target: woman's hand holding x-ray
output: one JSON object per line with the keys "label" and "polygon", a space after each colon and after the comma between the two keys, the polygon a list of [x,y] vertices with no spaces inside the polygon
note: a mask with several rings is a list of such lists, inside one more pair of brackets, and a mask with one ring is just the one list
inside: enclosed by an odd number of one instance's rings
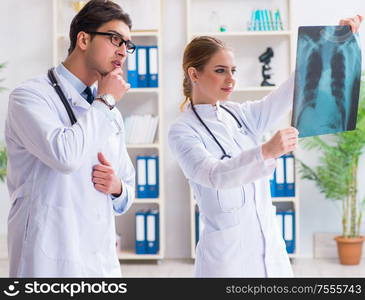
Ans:
{"label": "woman's hand holding x-ray", "polygon": [[277,158],[287,153],[295,150],[298,144],[298,135],[299,133],[297,129],[293,127],[288,127],[290,128],[283,129],[276,132],[276,133],[269,141],[262,145],[262,153],[264,160],[272,158]]}

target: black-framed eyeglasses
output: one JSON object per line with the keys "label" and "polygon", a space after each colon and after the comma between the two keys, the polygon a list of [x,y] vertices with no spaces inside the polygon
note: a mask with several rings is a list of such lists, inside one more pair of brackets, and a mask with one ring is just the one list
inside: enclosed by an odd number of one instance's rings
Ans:
{"label": "black-framed eyeglasses", "polygon": [[130,41],[127,41],[123,39],[121,35],[115,33],[107,32],[87,32],[87,33],[96,35],[100,35],[109,36],[112,44],[118,47],[122,46],[124,43],[126,46],[127,52],[131,54],[136,50],[136,45]]}

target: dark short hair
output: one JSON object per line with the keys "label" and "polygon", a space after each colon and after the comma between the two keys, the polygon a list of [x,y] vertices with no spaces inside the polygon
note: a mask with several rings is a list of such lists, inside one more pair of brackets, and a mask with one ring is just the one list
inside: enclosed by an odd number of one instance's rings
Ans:
{"label": "dark short hair", "polygon": [[73,19],[71,23],[69,35],[70,39],[70,46],[68,50],[69,56],[76,47],[77,36],[80,31],[89,32],[97,31],[98,28],[104,24],[113,20],[118,20],[123,21],[131,30],[132,23],[129,15],[117,4],[112,1],[108,0],[90,0],[77,14]]}

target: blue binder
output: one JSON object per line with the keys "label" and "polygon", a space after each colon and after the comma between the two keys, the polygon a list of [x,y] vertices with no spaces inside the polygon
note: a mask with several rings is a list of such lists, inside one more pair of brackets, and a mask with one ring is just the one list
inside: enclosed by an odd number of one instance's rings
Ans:
{"label": "blue binder", "polygon": [[146,212],[142,210],[140,210],[135,213],[135,228],[136,232],[135,241],[135,250],[136,254],[146,254],[147,249],[146,240],[146,217],[145,219]]}
{"label": "blue binder", "polygon": [[137,62],[138,80],[138,87],[146,87],[148,86],[147,73],[147,47],[143,46],[138,46],[136,50],[137,54],[137,58],[138,64]]}
{"label": "blue binder", "polygon": [[159,165],[158,156],[150,156],[146,158],[147,160],[147,194],[148,198],[158,198],[159,196]]}
{"label": "blue binder", "polygon": [[295,212],[293,211],[279,211],[275,214],[280,218],[279,226],[281,223],[281,233],[285,242],[286,246],[286,249],[289,254],[294,253],[295,249],[296,240],[295,227]]}
{"label": "blue binder", "polygon": [[148,86],[151,87],[158,87],[158,50],[157,46],[149,46],[148,49],[148,77]]}
{"label": "blue binder", "polygon": [[138,66],[138,62],[136,52],[138,51],[136,51],[131,54],[129,54],[127,61],[127,80],[128,82],[131,86],[131,88],[137,88],[138,86],[138,74],[137,70]]}
{"label": "blue binder", "polygon": [[287,211],[283,212],[283,236],[285,241],[286,247],[288,253],[294,253],[295,249],[295,212],[293,211]]}
{"label": "blue binder", "polygon": [[147,181],[147,161],[145,157],[143,156],[137,156],[136,159],[137,173],[136,171],[137,187],[136,193],[137,198],[148,198]]}
{"label": "blue binder", "polygon": [[290,197],[294,197],[295,195],[295,167],[294,156],[291,154],[287,154],[289,155],[285,155],[284,160],[285,158],[285,196]]}
{"label": "blue binder", "polygon": [[270,179],[270,187],[271,197],[276,197],[276,171],[274,171],[272,177]]}
{"label": "blue binder", "polygon": [[197,245],[199,240],[200,234],[200,226],[199,222],[200,216],[199,210],[196,206],[195,208],[195,244]]}
{"label": "blue binder", "polygon": [[137,174],[137,198],[159,198],[159,165],[158,156],[136,156]]}
{"label": "blue binder", "polygon": [[276,173],[276,178],[275,176],[276,182],[275,193],[275,197],[284,197],[286,196],[285,185],[285,160],[283,156],[278,158],[277,159],[277,165],[275,173]]}
{"label": "blue binder", "polygon": [[151,210],[147,212],[146,217],[147,231],[146,240],[147,250],[147,254],[154,254],[158,253],[159,249],[159,214],[158,210]]}

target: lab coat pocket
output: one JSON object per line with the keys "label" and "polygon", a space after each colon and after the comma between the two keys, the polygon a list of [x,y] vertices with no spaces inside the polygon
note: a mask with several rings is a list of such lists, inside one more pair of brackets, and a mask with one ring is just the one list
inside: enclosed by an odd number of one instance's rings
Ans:
{"label": "lab coat pocket", "polygon": [[203,236],[203,242],[201,246],[203,250],[203,263],[201,266],[201,277],[237,277],[241,276],[242,270],[242,264],[240,263],[241,255],[243,250],[241,246],[241,225],[236,225],[229,228],[209,233]]}
{"label": "lab coat pocket", "polygon": [[242,186],[241,186],[237,188],[227,189],[218,189],[217,192],[217,196],[220,207],[223,212],[232,212],[238,209],[239,209],[244,205],[245,201],[245,195],[244,190]]}
{"label": "lab coat pocket", "polygon": [[40,246],[43,252],[47,257],[55,260],[70,261],[76,262],[80,260],[79,256],[80,250],[80,246],[79,235],[77,231],[78,226],[75,213],[69,208],[57,206],[47,206],[47,212],[45,222],[41,236]]}

